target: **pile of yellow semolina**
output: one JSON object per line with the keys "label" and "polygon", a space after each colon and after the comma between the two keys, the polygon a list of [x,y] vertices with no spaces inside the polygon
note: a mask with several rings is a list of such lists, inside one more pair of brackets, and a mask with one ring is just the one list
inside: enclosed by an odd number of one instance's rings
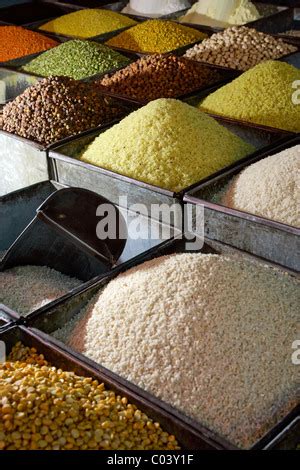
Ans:
{"label": "pile of yellow semolina", "polygon": [[261,63],[241,75],[230,83],[222,87],[207,97],[199,104],[199,108],[204,111],[209,113],[240,120],[260,125],[267,126],[291,132],[300,132],[300,106],[297,102],[297,85],[300,80],[300,70],[289,64],[278,61],[270,60]]}
{"label": "pile of yellow semolina", "polygon": [[132,113],[120,122],[97,137],[84,151],[80,158],[83,161],[112,171],[171,191],[178,192],[246,156],[254,151],[253,147],[229,131],[212,118],[196,108],[175,99],[166,99],[162,98],[151,102],[142,108]]}

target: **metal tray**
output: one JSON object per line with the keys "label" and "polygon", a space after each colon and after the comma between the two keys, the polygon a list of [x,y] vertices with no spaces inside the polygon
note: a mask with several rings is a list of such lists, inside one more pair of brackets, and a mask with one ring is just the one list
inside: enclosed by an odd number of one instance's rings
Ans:
{"label": "metal tray", "polygon": [[[182,229],[181,216],[181,208],[180,203],[185,193],[202,182],[198,182],[178,193],[177,193],[127,177],[81,161],[77,158],[84,148],[94,140],[100,133],[99,131],[88,134],[82,138],[74,139],[70,142],[49,151],[50,178],[64,185],[82,187],[100,193],[112,202],[122,207],[122,202],[120,205],[120,196],[127,196],[128,204],[143,204],[147,210],[146,215],[151,214],[151,204],[166,204],[173,207],[175,220],[174,225],[179,228]],[[240,161],[251,162],[262,149],[270,150],[276,142],[291,139],[291,134],[271,129],[263,129],[257,126],[246,126],[235,121],[234,123],[218,118],[217,120],[232,132],[247,141],[253,144],[258,150]],[[216,175],[224,173],[224,169],[216,173]]]}
{"label": "metal tray", "polygon": [[[171,98],[174,98],[182,100],[186,100],[194,96],[199,93],[209,91],[213,88],[222,86],[228,83],[239,76],[240,72],[223,68],[206,63],[201,63],[193,60],[193,63],[199,65],[199,74],[201,69],[210,69],[219,73],[219,77],[214,82],[204,85],[200,88],[196,88],[191,92],[184,95],[174,96]],[[137,105],[142,105],[147,104],[150,100],[140,100],[136,98],[129,96],[118,94],[111,92],[105,87],[101,87],[103,93],[108,95],[117,99],[130,99],[131,102]],[[101,77],[107,76],[112,77],[116,71],[115,71],[104,74],[102,74]],[[182,57],[181,59],[188,63],[192,61],[189,59]],[[101,78],[99,76],[98,80]]]}
{"label": "metal tray", "polygon": [[15,312],[4,305],[0,303],[0,332],[4,330],[7,326],[10,326],[20,320],[20,316]]}
{"label": "metal tray", "polygon": [[270,449],[279,450],[287,450],[296,449],[299,444],[300,438],[300,416],[298,416],[276,437],[274,439],[270,444],[266,446],[266,450]]}
{"label": "metal tray", "polygon": [[[87,129],[87,130],[75,136],[70,136],[62,140],[47,146],[5,131],[0,129],[0,165],[2,170],[0,184],[0,196],[36,183],[49,179],[49,172],[47,155],[47,151],[51,148],[55,147],[71,141],[78,136],[85,136],[96,129]],[[122,118],[133,109],[133,104],[128,101],[124,101],[118,100],[117,104],[123,108]],[[110,125],[114,125],[121,117],[111,120]],[[104,125],[100,125],[97,129],[101,129]]]}
{"label": "metal tray", "polygon": [[220,203],[220,199],[224,190],[231,179],[247,166],[268,156],[277,153],[300,143],[300,139],[298,135],[288,143],[276,146],[269,150],[261,152],[250,162],[242,162],[238,163],[229,170],[216,177],[208,178],[206,182],[197,186],[186,194],[184,198],[185,203],[194,204],[204,206],[205,214],[205,234],[210,238],[228,243],[241,249],[295,270],[300,270],[300,229],[288,225],[224,206]]}
{"label": "metal tray", "polygon": [[5,8],[0,8],[0,21],[11,24],[18,25],[23,25],[37,21],[43,20],[43,22],[54,18],[62,15],[68,13],[81,9],[81,8],[77,6],[68,5],[61,5],[57,3],[45,1],[39,2],[34,2],[10,6]]}
{"label": "metal tray", "polygon": [[[52,344],[58,346],[76,358],[83,361],[96,369],[105,370],[102,366],[78,353],[61,342],[50,336],[52,332],[63,326],[78,313],[85,306],[98,290],[102,288],[120,272],[142,263],[149,259],[168,254],[188,251],[184,239],[174,239],[163,243],[148,253],[141,256],[122,269],[117,272],[112,273],[79,295],[74,296],[66,301],[61,301],[55,308],[44,310],[43,314],[34,314],[26,319],[26,324],[35,331],[43,331],[48,341]],[[162,407],[181,419],[192,429],[197,431],[201,435],[209,439],[214,447],[213,441],[220,443],[223,441],[224,448],[236,448],[226,441],[224,446],[224,440],[209,430],[193,419],[187,417],[182,413],[162,401],[157,400]],[[252,447],[250,449],[262,449],[266,446],[272,447],[271,443],[291,422],[299,413],[299,406],[292,410],[287,416]],[[233,254],[242,258],[250,259],[254,259],[258,262],[265,261],[224,244],[209,240],[205,240],[205,243],[200,251],[204,253],[220,253],[228,255]],[[116,375],[117,379],[122,383],[126,383],[130,387],[136,388],[134,385]],[[145,396],[149,395],[148,393],[139,388],[139,393]],[[294,276],[296,274],[290,270],[283,270]],[[289,433],[286,433],[284,439],[288,438]],[[276,266],[273,262],[268,264]]]}
{"label": "metal tray", "polygon": [[299,0],[272,0],[270,3],[270,0],[260,0],[260,3],[267,3],[267,4],[271,3],[275,5],[278,5],[291,7],[295,7],[300,5]]}
{"label": "metal tray", "polygon": [[[67,5],[75,5],[80,7],[89,8],[99,8],[108,9],[117,12],[122,13],[122,9],[128,4],[129,0],[109,2],[109,0],[58,0],[58,2],[55,0],[49,0],[50,2],[62,4]],[[149,16],[128,14],[129,13],[123,13],[124,15],[132,18],[138,20],[148,20],[154,18]],[[163,15],[156,15],[155,18],[159,18],[163,17]]]}
{"label": "metal tray", "polygon": [[295,30],[296,30],[300,32],[300,21],[293,19],[295,20],[291,21],[287,29],[279,32],[278,37],[279,37],[286,41],[289,41],[294,44],[299,46],[300,44],[300,36],[294,36],[286,34],[282,34],[286,32],[286,31]]}
{"label": "metal tray", "polygon": [[[91,257],[88,253],[82,255],[81,263],[82,269],[87,266],[87,271],[97,268],[98,272],[95,278],[87,280],[83,280],[82,284],[63,297],[66,298],[86,289],[86,287],[107,275],[108,272],[118,270],[122,266],[141,254],[146,252],[178,233],[171,227],[159,223],[149,218],[141,216],[137,218],[137,214],[125,209],[117,208],[125,219],[127,228],[127,238],[123,251],[114,268],[110,268],[98,262],[96,265]],[[0,251],[6,251],[25,229],[34,217],[37,209],[52,194],[63,187],[54,182],[46,181],[0,198]],[[80,274],[80,266],[75,266],[71,267],[71,262],[67,258],[76,259],[80,253],[76,255],[74,247],[70,245],[60,236],[58,236],[51,260],[51,267],[72,276],[81,279]],[[42,227],[27,241],[26,252],[30,253],[31,248],[34,247],[35,251],[39,244],[41,250],[44,243],[40,240],[42,231]],[[139,228],[140,238],[136,238],[135,233],[137,220],[139,223]],[[62,256],[61,254],[68,244],[68,256]],[[57,243],[61,244],[61,248],[57,251]],[[47,242],[47,254],[49,250],[49,245]],[[89,263],[85,263],[87,259],[91,259]],[[44,311],[43,307],[37,311]],[[56,304],[57,300],[52,304]]]}
{"label": "metal tray", "polygon": [[127,397],[130,402],[135,405],[152,419],[159,422],[164,430],[175,435],[182,447],[189,450],[210,449],[216,448],[220,449],[226,447],[226,442],[211,443],[209,437],[203,436],[198,432],[187,425],[185,421],[175,416],[168,410],[161,406],[160,402],[149,394],[143,393],[136,387],[127,384],[126,381],[120,381],[117,376],[103,368],[94,366],[88,362],[75,357],[65,350],[56,345],[50,343],[46,336],[34,330],[26,328],[22,326],[16,326],[5,330],[0,335],[0,340],[5,342],[7,355],[18,340],[27,346],[36,348],[37,351],[45,356],[48,361],[53,365],[64,370],[71,371],[79,375],[93,378],[104,384],[106,388],[114,391],[119,395]]}
{"label": "metal tray", "polygon": [[25,89],[34,84],[39,80],[35,76],[23,73],[21,73],[9,70],[10,69],[0,67],[0,107],[10,101],[14,99],[19,95],[25,91]]}

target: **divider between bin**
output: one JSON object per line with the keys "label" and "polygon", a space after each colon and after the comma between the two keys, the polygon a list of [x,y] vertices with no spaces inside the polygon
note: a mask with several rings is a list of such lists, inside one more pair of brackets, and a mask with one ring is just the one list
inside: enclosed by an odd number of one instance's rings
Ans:
{"label": "divider between bin", "polygon": [[[300,257],[299,253],[300,239],[300,228],[289,226],[279,222],[225,206],[218,202],[211,200],[207,194],[211,191],[212,196],[219,189],[229,182],[227,180],[232,178],[241,171],[248,166],[267,157],[278,153],[300,143],[300,136],[295,137],[282,142],[269,149],[257,154],[256,158],[249,162],[245,161],[238,162],[229,169],[219,175],[208,178],[202,184],[192,187],[189,191],[185,193],[183,198],[184,204],[200,205],[204,207],[205,215],[205,233],[209,238],[231,243],[236,247],[266,258],[296,270],[300,270]],[[190,220],[190,222],[196,231],[196,226]]]}

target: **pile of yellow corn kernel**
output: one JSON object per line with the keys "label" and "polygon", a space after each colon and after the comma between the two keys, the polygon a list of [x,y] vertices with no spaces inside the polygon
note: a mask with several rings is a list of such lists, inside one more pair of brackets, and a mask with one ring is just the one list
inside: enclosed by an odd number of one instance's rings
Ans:
{"label": "pile of yellow corn kernel", "polygon": [[52,366],[36,350],[17,343],[6,362],[0,365],[0,450],[33,450],[37,449],[54,450],[129,450],[174,450],[179,448],[175,437],[163,431],[158,423],[151,420],[134,405],[130,404],[127,399],[105,389],[104,385],[91,378],[78,376],[71,372],[67,372]]}

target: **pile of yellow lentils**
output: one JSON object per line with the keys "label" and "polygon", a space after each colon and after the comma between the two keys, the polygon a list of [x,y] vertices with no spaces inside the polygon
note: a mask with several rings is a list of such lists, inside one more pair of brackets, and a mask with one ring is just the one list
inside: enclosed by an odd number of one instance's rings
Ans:
{"label": "pile of yellow lentils", "polygon": [[168,52],[206,38],[206,34],[195,29],[178,24],[172,21],[162,20],[148,20],[130,28],[107,41],[107,45],[120,48],[144,53],[148,52],[157,53],[161,53]]}
{"label": "pile of yellow lentils", "polygon": [[175,437],[163,431],[158,423],[151,420],[134,405],[130,404],[127,399],[105,389],[104,385],[93,379],[79,376],[72,372],[67,372],[52,366],[33,348],[26,347],[19,342],[14,347],[6,362],[0,364],[0,450],[89,450],[175,450],[179,448]]}

